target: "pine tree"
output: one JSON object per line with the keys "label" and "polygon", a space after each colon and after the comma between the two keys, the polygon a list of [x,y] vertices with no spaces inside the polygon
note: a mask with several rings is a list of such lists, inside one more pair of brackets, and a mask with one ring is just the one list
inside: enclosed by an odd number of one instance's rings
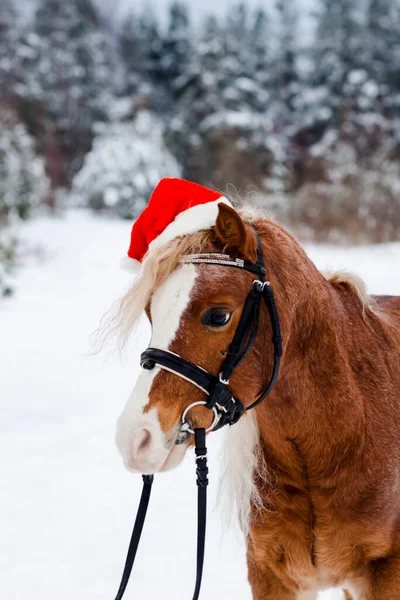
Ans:
{"label": "pine tree", "polygon": [[57,147],[65,167],[64,173],[58,172],[53,185],[68,185],[72,174],[80,167],[84,155],[90,148],[93,135],[94,122],[106,120],[108,107],[110,101],[112,81],[106,41],[100,26],[99,18],[91,0],[41,0],[35,17],[34,30],[40,41],[40,54],[37,61],[36,70],[39,89],[39,99],[44,107],[43,135],[41,139],[42,151],[47,155]]}
{"label": "pine tree", "polygon": [[145,100],[152,109],[167,116],[171,115],[174,103],[179,95],[181,84],[180,80],[185,77],[193,55],[191,40],[192,36],[190,30],[189,14],[185,5],[175,1],[169,8],[169,24],[165,33],[161,33],[159,21],[149,5],[145,5],[138,19],[132,15],[128,15],[122,26],[119,41],[120,55],[126,70],[126,78],[123,93],[128,94],[141,101]]}
{"label": "pine tree", "polygon": [[123,82],[121,91],[123,95],[128,95],[135,98],[141,93],[145,93],[144,86],[150,75],[146,71],[149,67],[145,59],[146,45],[149,41],[143,33],[147,30],[142,29],[141,24],[134,13],[130,11],[123,22],[118,37],[118,43],[119,57],[123,65]]}
{"label": "pine tree", "polygon": [[391,50],[391,40],[393,28],[397,28],[398,24],[394,23],[393,18],[393,2],[390,0],[371,0],[368,9],[368,16],[367,20],[369,52],[370,57],[369,69],[376,82],[387,83],[388,70],[387,65],[390,58]]}
{"label": "pine tree", "polygon": [[375,229],[374,240],[387,239],[388,231],[395,231],[398,227],[383,223],[389,214],[397,218],[396,177],[398,166],[393,162],[396,152],[393,142],[394,138],[395,120],[391,113],[392,99],[389,73],[395,32],[399,35],[395,19],[394,3],[388,0],[371,0],[367,3],[356,0],[324,0],[319,3],[315,41],[312,48],[313,68],[302,108],[303,131],[298,132],[296,142],[300,145],[296,166],[297,188],[302,187],[296,197],[294,212],[299,221],[311,218],[311,227],[341,228],[351,230],[353,235]]}
{"label": "pine tree", "polygon": [[226,62],[228,73],[231,67],[235,74],[240,70],[247,73],[251,63],[250,50],[250,27],[248,11],[245,3],[241,2],[233,5],[229,12],[224,32],[225,46],[225,55],[228,59]]}
{"label": "pine tree", "polygon": [[389,84],[390,90],[389,95],[390,109],[393,116],[392,128],[393,134],[394,156],[400,156],[400,25],[400,2],[398,0],[394,7],[393,18],[393,23],[397,24],[396,28],[392,28],[392,41],[390,57]]}
{"label": "pine tree", "polygon": [[270,48],[268,42],[270,39],[270,31],[269,20],[266,12],[261,8],[256,11],[254,17],[254,21],[250,33],[249,46],[249,50],[252,62],[252,73],[254,77],[260,84],[266,91],[270,83],[271,75],[270,76],[271,64]]}
{"label": "pine tree", "polygon": [[399,98],[400,90],[400,3],[389,0],[371,0],[368,8],[367,29],[367,65],[371,79],[375,82],[377,94],[382,105],[382,111],[389,119],[400,115],[400,102]]}
{"label": "pine tree", "polygon": [[225,56],[224,39],[224,31],[215,17],[211,17],[206,20],[203,33],[198,50],[196,64],[194,70],[196,73],[196,79],[193,86],[192,98],[189,98],[189,103],[194,102],[194,112],[196,122],[201,122],[207,115],[222,109],[223,101],[221,94],[223,77],[222,64]]}
{"label": "pine tree", "polygon": [[18,34],[17,19],[17,13],[13,3],[9,0],[3,0],[0,4],[0,85],[1,95],[9,97],[12,95],[13,72],[15,55],[17,47]]}
{"label": "pine tree", "polygon": [[342,120],[359,105],[359,99],[360,85],[364,84],[367,76],[366,69],[365,39],[363,31],[362,12],[358,0],[324,0],[319,11],[315,44],[313,50],[315,66],[313,74],[312,83],[314,88],[319,88],[319,98],[324,104],[324,112],[333,126],[338,126]]}
{"label": "pine tree", "polygon": [[185,176],[221,188],[229,181],[242,190],[250,183],[263,188],[270,173],[274,159],[273,145],[276,141],[272,132],[271,122],[268,116],[268,95],[252,74],[249,58],[250,25],[243,4],[233,8],[226,26],[222,27],[214,17],[206,21],[196,60],[191,66],[177,109],[177,116],[172,121],[169,136],[173,138],[173,146],[181,149]]}
{"label": "pine tree", "polygon": [[176,103],[174,117],[168,122],[167,135],[168,142],[179,162],[184,166],[184,177],[197,179],[197,151],[201,144],[199,129],[204,118],[208,115],[217,113],[223,108],[223,100],[221,95],[220,80],[223,74],[221,65],[224,55],[223,32],[216,18],[213,16],[206,19],[197,52],[187,70],[186,77],[181,76],[176,87],[176,93],[180,100]]}
{"label": "pine tree", "polygon": [[278,36],[278,52],[275,60],[273,80],[275,90],[278,92],[278,96],[275,100],[275,110],[274,119],[279,129],[291,124],[293,120],[293,114],[295,110],[295,101],[296,97],[299,92],[299,77],[296,57],[299,55],[298,34],[297,28],[298,24],[298,16],[294,0],[278,0],[276,6],[278,14],[279,33]]}
{"label": "pine tree", "polygon": [[177,79],[185,74],[192,57],[192,46],[191,41],[192,37],[190,28],[189,13],[186,5],[180,2],[174,2],[170,5],[169,12],[169,24],[167,32],[163,39],[162,48],[162,60],[161,62],[166,89],[170,92],[172,99],[175,97],[175,92]]}
{"label": "pine tree", "polygon": [[163,61],[164,52],[162,35],[161,35],[159,23],[155,15],[150,6],[145,4],[139,19],[139,29],[141,50],[142,74],[145,83],[143,89],[144,95],[149,101],[150,106],[156,111],[160,113],[169,113],[171,106],[170,90],[167,84],[164,70]]}

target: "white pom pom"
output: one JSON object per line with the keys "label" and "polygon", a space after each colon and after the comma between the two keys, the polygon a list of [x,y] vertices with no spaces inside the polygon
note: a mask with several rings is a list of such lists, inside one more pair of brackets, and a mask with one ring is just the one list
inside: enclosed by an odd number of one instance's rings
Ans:
{"label": "white pom pom", "polygon": [[127,256],[124,256],[120,261],[120,265],[121,269],[128,273],[132,275],[137,275],[141,271],[142,265],[140,262]]}

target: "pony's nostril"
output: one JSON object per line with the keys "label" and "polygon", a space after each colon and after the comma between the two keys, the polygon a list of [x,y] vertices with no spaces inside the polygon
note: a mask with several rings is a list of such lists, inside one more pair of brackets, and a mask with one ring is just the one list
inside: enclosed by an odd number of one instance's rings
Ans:
{"label": "pony's nostril", "polygon": [[151,436],[150,432],[146,429],[145,429],[141,432],[141,436],[136,448],[137,453],[141,453],[149,447],[151,440]]}

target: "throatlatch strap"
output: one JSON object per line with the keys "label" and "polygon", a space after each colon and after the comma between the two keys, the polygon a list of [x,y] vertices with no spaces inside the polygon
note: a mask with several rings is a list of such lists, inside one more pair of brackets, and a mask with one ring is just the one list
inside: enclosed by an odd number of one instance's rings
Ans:
{"label": "throatlatch strap", "polygon": [[206,528],[207,506],[208,467],[207,462],[206,433],[205,429],[194,429],[195,439],[196,469],[198,492],[198,525],[197,548],[197,559],[196,582],[193,600],[198,600],[201,586],[203,570],[205,547]]}
{"label": "throatlatch strap", "polygon": [[143,475],[143,486],[142,493],[136,518],[132,534],[124,569],[119,589],[115,600],[121,600],[127,587],[138,548],[145,519],[150,498],[152,486],[154,479],[154,475]]}
{"label": "throatlatch strap", "polygon": [[272,375],[267,386],[258,398],[249,406],[245,409],[248,411],[254,408],[260,404],[273,388],[276,382],[279,373],[280,361],[282,354],[282,339],[279,318],[275,301],[274,294],[271,288],[268,285],[264,287],[263,295],[269,315],[272,329],[272,341],[274,348],[274,358]]}

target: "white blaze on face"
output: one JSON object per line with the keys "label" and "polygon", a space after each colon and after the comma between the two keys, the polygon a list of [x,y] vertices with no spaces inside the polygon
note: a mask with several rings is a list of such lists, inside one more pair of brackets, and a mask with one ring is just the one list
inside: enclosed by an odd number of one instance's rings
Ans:
{"label": "white blaze on face", "polygon": [[[145,473],[150,473],[171,468],[179,463],[185,451],[185,445],[168,447],[164,434],[161,429],[156,409],[143,413],[144,409],[148,403],[154,378],[160,370],[159,366],[150,371],[142,370],[135,387],[118,421],[116,439],[118,447],[128,469]],[[187,264],[177,268],[160,288],[154,293],[151,304],[152,328],[152,337],[150,345],[157,348],[168,350],[171,343],[174,339],[179,328],[181,318],[187,307],[193,290],[197,273],[195,265]]]}

